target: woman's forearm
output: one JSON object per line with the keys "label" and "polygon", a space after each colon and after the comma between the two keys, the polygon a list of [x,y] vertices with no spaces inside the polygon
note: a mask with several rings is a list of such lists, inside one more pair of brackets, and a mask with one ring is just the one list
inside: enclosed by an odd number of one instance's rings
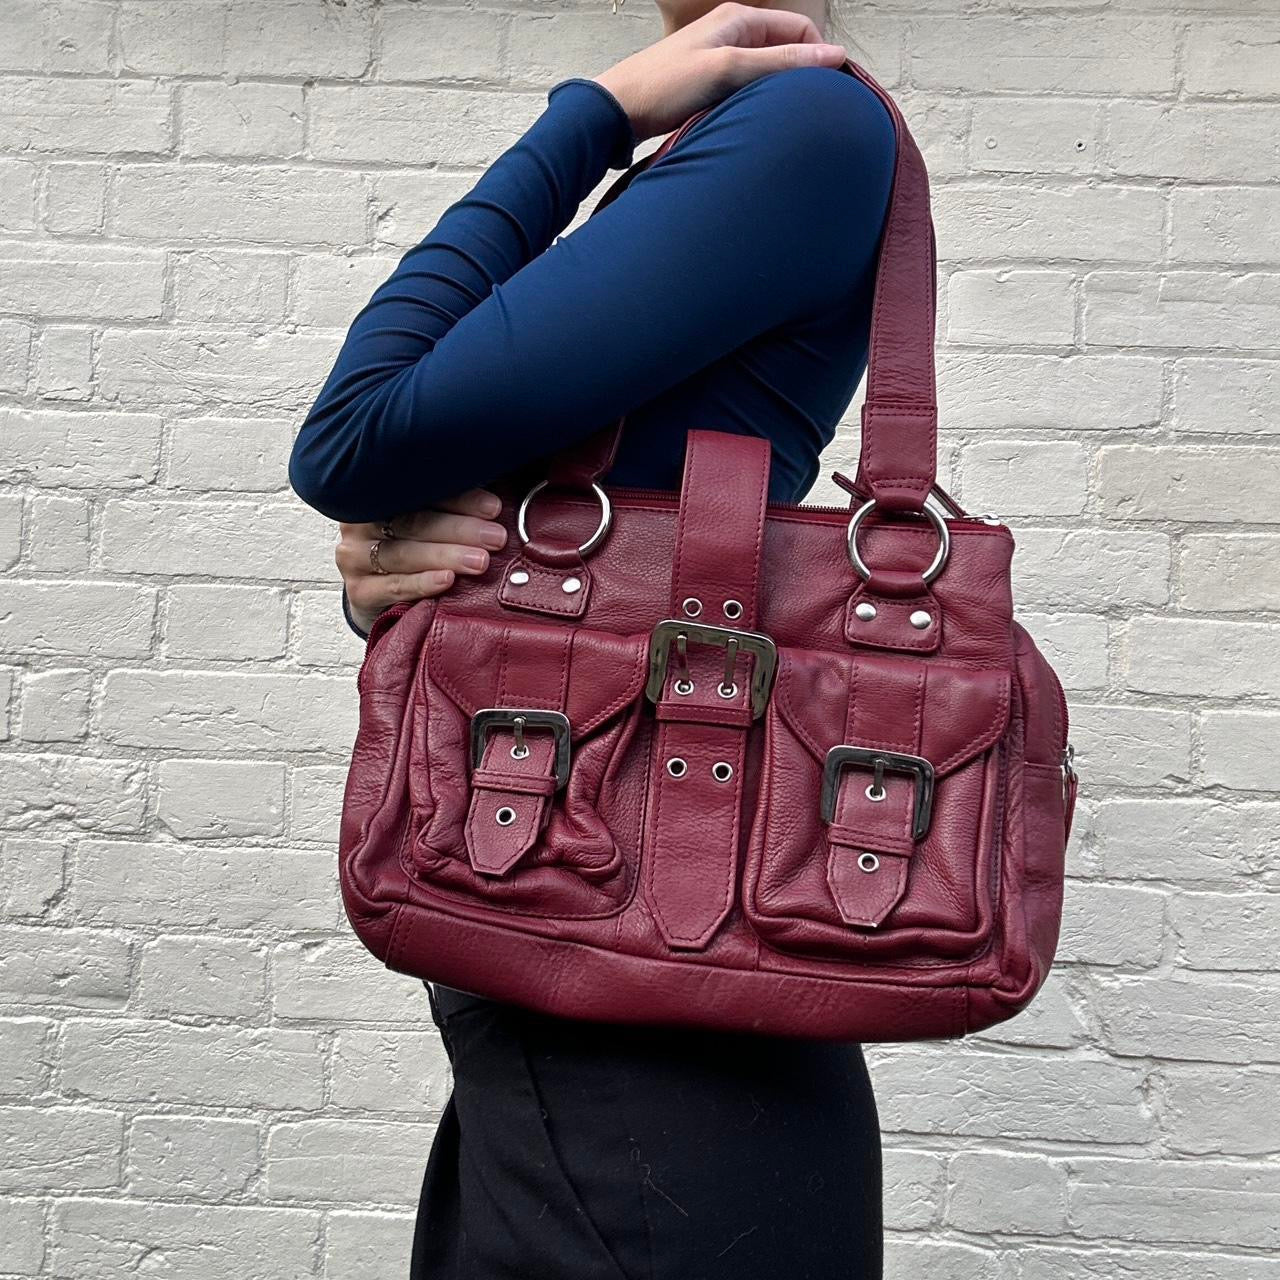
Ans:
{"label": "woman's forearm", "polygon": [[475,450],[478,441],[449,430],[445,385],[433,396],[430,381],[410,375],[464,317],[525,264],[545,251],[610,168],[627,168],[636,144],[626,113],[607,90],[593,81],[572,77],[548,90],[548,107],[518,142],[501,155],[466,195],[449,207],[427,237],[408,253],[355,319],[330,375],[299,433],[289,464],[289,482],[304,500],[335,520],[373,521],[467,487],[460,477],[458,450]]}

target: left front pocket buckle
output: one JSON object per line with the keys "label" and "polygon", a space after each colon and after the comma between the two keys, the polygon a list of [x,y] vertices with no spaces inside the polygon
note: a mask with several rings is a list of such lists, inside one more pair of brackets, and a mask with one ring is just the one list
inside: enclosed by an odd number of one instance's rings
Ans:
{"label": "left front pocket buckle", "polygon": [[853,765],[869,766],[875,770],[877,787],[883,770],[907,774],[915,778],[912,836],[917,841],[928,832],[931,821],[935,771],[929,760],[918,756],[845,744],[839,744],[830,748],[825,758],[821,794],[821,817],[828,825],[834,821],[840,782],[844,768]]}
{"label": "left front pocket buckle", "polygon": [[548,729],[553,733],[555,754],[554,773],[556,790],[562,789],[569,779],[571,728],[569,718],[561,712],[541,709],[503,708],[486,708],[477,711],[472,717],[470,726],[471,762],[473,770],[479,766],[490,733],[496,728],[511,728],[516,735],[516,744],[512,749],[513,758],[519,759],[528,754],[528,749],[524,742],[524,734],[527,730]]}

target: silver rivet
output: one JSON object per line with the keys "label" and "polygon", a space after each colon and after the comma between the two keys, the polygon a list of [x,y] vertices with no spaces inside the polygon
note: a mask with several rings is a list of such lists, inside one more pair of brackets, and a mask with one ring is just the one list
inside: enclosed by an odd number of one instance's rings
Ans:
{"label": "silver rivet", "polygon": [[727,762],[721,761],[713,764],[711,772],[713,776],[717,781],[724,782],[728,781],[733,775],[733,766]]}
{"label": "silver rivet", "polygon": [[498,824],[502,826],[507,826],[512,824],[515,820],[517,815],[514,809],[508,806],[504,806],[496,811],[495,815],[495,819]]}
{"label": "silver rivet", "polygon": [[912,612],[909,617],[909,622],[914,628],[922,630],[930,626],[932,622],[932,618],[930,613],[924,610],[918,610]]}
{"label": "silver rivet", "polygon": [[580,579],[576,577],[568,577],[562,583],[562,590],[567,594],[573,594],[579,591],[582,587],[582,583]]}
{"label": "silver rivet", "polygon": [[699,599],[692,597],[688,597],[682,603],[682,608],[686,615],[692,617],[696,617],[700,615],[702,611],[702,603]]}
{"label": "silver rivet", "polygon": [[732,620],[737,620],[743,615],[743,605],[738,601],[734,599],[730,599],[725,601],[722,607],[724,616]]}
{"label": "silver rivet", "polygon": [[508,580],[510,584],[518,586],[527,584],[530,579],[530,575],[527,571],[521,570],[516,570],[510,574]]}
{"label": "silver rivet", "polygon": [[859,603],[855,608],[855,614],[858,619],[865,621],[873,620],[877,615],[877,609],[873,604],[864,601]]}
{"label": "silver rivet", "polygon": [[858,857],[858,865],[861,870],[868,873],[876,871],[880,865],[878,857],[874,853],[864,852]]}
{"label": "silver rivet", "polygon": [[678,757],[674,757],[667,761],[666,769],[672,777],[677,778],[683,777],[687,771],[687,762],[683,759]]}
{"label": "silver rivet", "polygon": [[882,801],[887,797],[887,792],[883,786],[879,786],[874,782],[865,789],[865,793],[868,798],[874,802]]}

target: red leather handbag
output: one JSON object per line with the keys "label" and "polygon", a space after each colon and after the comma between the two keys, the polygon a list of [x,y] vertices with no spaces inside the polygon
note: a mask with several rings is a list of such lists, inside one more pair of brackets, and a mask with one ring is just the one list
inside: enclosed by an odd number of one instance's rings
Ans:
{"label": "red leather handbag", "polygon": [[1050,665],[1012,615],[1010,530],[993,518],[966,514],[935,482],[934,253],[926,168],[895,105],[862,70],[845,64],[883,98],[898,127],[897,169],[880,253],[860,460],[849,509],[766,503],[771,447],[759,438],[707,430],[690,432],[681,493],[602,487],[623,424],[553,458],[545,479],[503,509],[514,535],[483,578],[463,580],[444,597],[390,607],[374,621],[359,677],[360,723],[344,796],[339,858],[344,905],[359,937],[392,969],[548,1013],[572,1017],[868,1041],[962,1036],[1012,1016],[1028,1004],[1045,979],[1058,941],[1067,843],[1076,794],[1063,689]]}

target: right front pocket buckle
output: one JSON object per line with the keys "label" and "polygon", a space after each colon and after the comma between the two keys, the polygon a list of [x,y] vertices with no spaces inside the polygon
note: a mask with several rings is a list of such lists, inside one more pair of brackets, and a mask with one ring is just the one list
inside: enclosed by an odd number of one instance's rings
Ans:
{"label": "right front pocket buckle", "polygon": [[878,780],[884,770],[908,774],[915,779],[912,831],[912,839],[919,840],[927,833],[931,822],[935,775],[933,765],[923,757],[847,744],[839,744],[829,749],[825,759],[820,802],[822,820],[829,825],[834,821],[842,772],[847,767],[860,765],[872,768]]}

